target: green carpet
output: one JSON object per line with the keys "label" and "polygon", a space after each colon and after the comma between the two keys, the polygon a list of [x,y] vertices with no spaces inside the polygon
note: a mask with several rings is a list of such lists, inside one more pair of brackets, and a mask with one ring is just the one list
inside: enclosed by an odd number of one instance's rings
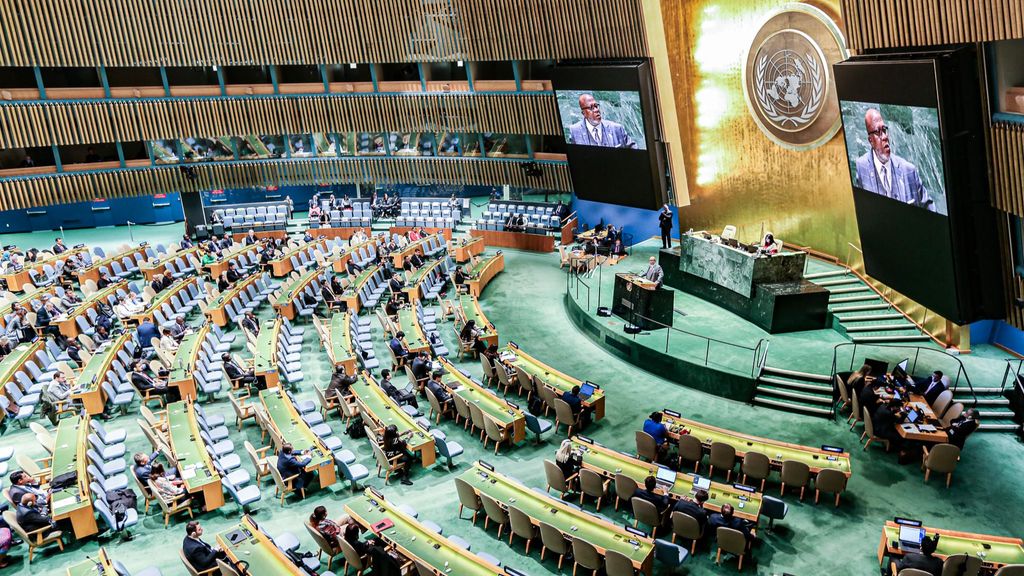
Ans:
{"label": "green carpet", "polygon": [[[901,466],[879,447],[862,453],[857,447],[857,435],[842,424],[738,403],[688,389],[616,359],[573,327],[564,309],[565,274],[558,267],[558,254],[535,254],[506,250],[506,270],[490,282],[481,301],[485,312],[498,329],[503,344],[511,339],[535,356],[565,372],[600,383],[608,395],[608,416],[587,432],[599,442],[624,451],[634,451],[633,434],[648,413],[668,406],[702,422],[786,441],[810,445],[831,444],[852,448],[854,473],[840,507],[813,504],[813,495],[801,503],[792,492],[784,496],[791,509],[772,534],[761,530],[763,540],[744,569],[744,574],[861,575],[877,573],[876,551],[882,523],[896,515],[917,518],[932,526],[1007,536],[1024,534],[1024,496],[1017,481],[1024,462],[1018,443],[1007,434],[978,434],[971,438],[949,491],[935,478],[927,486],[916,465]],[[552,437],[537,448],[527,443],[496,456],[458,426],[447,420],[439,427],[467,449],[451,473],[441,465],[413,471],[414,486],[388,485],[371,476],[370,482],[390,499],[413,506],[421,517],[443,525],[445,534],[459,534],[472,543],[472,550],[489,552],[508,565],[532,575],[558,573],[554,561],[540,562],[538,546],[526,558],[520,541],[511,547],[490,532],[457,517],[458,506],[452,478],[479,457],[528,485],[544,488],[543,459],[552,457],[560,437]],[[168,576],[186,574],[177,556],[186,520],[175,519],[166,530],[159,514],[150,514],[134,529],[135,539],[125,544],[104,534],[69,546],[63,553],[47,549],[28,566],[25,547],[14,549],[8,574],[61,574],[65,565],[103,547],[133,570],[156,565]],[[283,507],[278,504],[269,481],[262,485],[263,500],[255,505],[258,522],[272,533],[287,531],[297,534],[305,550],[315,546],[301,524],[316,504],[324,504],[332,515],[339,515],[352,493],[339,483],[325,490],[315,489],[304,502],[291,500]],[[772,336],[772,365],[806,369],[828,367],[837,335],[828,331],[786,337],[792,344],[775,346],[780,339]],[[733,341],[745,343],[762,336],[730,315],[684,304],[695,332],[723,330],[734,335]],[[325,386],[330,369],[311,325],[307,325],[303,354],[304,381],[299,387],[300,398],[315,399],[309,385]],[[735,560],[716,568],[712,550],[705,544],[679,574],[735,573]],[[68,241],[114,246],[128,240],[126,228],[68,232]],[[219,510],[199,516],[210,538],[236,520],[240,510],[231,502]],[[28,430],[9,428],[0,441],[37,458],[44,455]],[[131,414],[108,423],[108,429],[128,431],[129,453],[148,447]],[[171,241],[180,235],[181,225],[143,227],[149,242]],[[250,422],[240,432],[231,426],[230,438],[241,453],[243,440],[259,445],[258,429]],[[374,469],[373,458],[365,440],[353,441],[342,435],[345,447],[354,450],[360,463]],[[18,235],[21,245],[49,245],[54,234]],[[606,505],[600,513],[619,523],[630,521],[629,514]],[[379,327],[373,324],[377,355],[386,361],[388,354]],[[221,399],[206,409],[233,419],[228,401]],[[475,375],[482,373],[478,362],[459,364]],[[447,325],[441,331],[447,343],[453,336]],[[340,435],[341,423],[334,417],[329,422]],[[768,492],[777,494],[778,483],[770,480]],[[633,270],[639,257],[620,265]],[[269,318],[270,306],[264,306],[259,315]],[[252,472],[251,464],[243,458],[243,467]],[[571,574],[570,563],[560,573]],[[140,227],[132,227],[138,240]]]}

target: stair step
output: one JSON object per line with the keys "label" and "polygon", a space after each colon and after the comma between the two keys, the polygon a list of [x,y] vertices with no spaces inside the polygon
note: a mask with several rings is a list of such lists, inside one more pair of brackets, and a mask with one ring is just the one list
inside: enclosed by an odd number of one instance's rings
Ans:
{"label": "stair step", "polygon": [[[1009,400],[1004,398],[993,398],[979,397],[977,400],[977,406],[984,406],[988,407],[999,406],[1009,406],[1010,404]],[[973,402],[973,399],[963,398],[966,400]]]}
{"label": "stair step", "polygon": [[845,324],[849,322],[860,322],[886,320],[893,320],[906,318],[902,314],[898,313],[881,313],[883,314],[867,315],[837,316],[837,317],[841,323]]}
{"label": "stair step", "polygon": [[848,284],[858,284],[861,282],[859,278],[855,277],[850,277],[846,278],[816,282],[814,282],[820,286],[825,287],[838,286]]}
{"label": "stair step", "polygon": [[753,401],[755,405],[765,406],[792,412],[796,412],[823,417],[829,417],[831,414],[830,409],[800,404],[789,403],[784,401],[776,400],[769,398],[756,397]]}
{"label": "stair step", "polygon": [[760,382],[789,389],[799,390],[818,394],[827,395],[830,399],[832,395],[832,387],[807,382],[802,382],[790,380],[786,380],[770,377],[762,377],[758,379]]}
{"label": "stair step", "polygon": [[808,274],[803,275],[805,279],[810,280],[840,276],[849,274],[849,271],[844,269],[838,269],[830,271]]}
{"label": "stair step", "polygon": [[847,332],[859,332],[882,331],[909,329],[916,329],[915,325],[908,323],[901,323],[897,324],[889,324],[867,325],[845,326],[844,327]]}
{"label": "stair step", "polygon": [[815,404],[829,406],[832,402],[831,389],[827,396],[810,393],[772,387],[758,386],[757,391],[758,396],[764,395],[794,400],[811,404]]}
{"label": "stair step", "polygon": [[865,302],[880,299],[874,292],[868,294],[853,296],[843,296],[839,298],[830,298],[829,304],[859,302]]}
{"label": "stair step", "polygon": [[980,422],[978,429],[979,431],[998,432],[1013,432],[1019,429],[1020,425],[1011,422],[1005,423],[988,423]]}
{"label": "stair step", "polygon": [[881,342],[900,342],[923,341],[931,340],[928,336],[923,334],[917,334],[915,335],[878,335],[860,336],[852,337],[852,340],[857,343],[868,342],[872,342],[876,343]]}
{"label": "stair step", "polygon": [[1004,419],[1011,420],[1014,415],[1012,411],[989,410],[979,409],[978,412],[980,418],[995,419]]}
{"label": "stair step", "polygon": [[890,308],[890,304],[882,303],[863,305],[844,306],[829,308],[835,314],[849,312],[856,312],[876,310],[885,310]]}
{"label": "stair step", "polygon": [[[1002,388],[994,387],[977,387],[973,389],[974,393],[980,396],[983,395],[999,395],[1003,392]],[[954,391],[954,397],[961,396],[969,396],[971,392],[970,388],[965,386]]]}
{"label": "stair step", "polygon": [[830,288],[829,289],[830,294],[848,294],[859,293],[863,292],[866,293],[870,292],[873,296],[875,293],[871,289],[865,286],[861,285],[856,287],[838,288],[834,289]]}
{"label": "stair step", "polygon": [[787,376],[807,379],[821,382],[830,383],[831,381],[831,376],[827,375],[814,374],[787,369],[773,367],[765,365],[764,370],[766,373],[770,373]]}

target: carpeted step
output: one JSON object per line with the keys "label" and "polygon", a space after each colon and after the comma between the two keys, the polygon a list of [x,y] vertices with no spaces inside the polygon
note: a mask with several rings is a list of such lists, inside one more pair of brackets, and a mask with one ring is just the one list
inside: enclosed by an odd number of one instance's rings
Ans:
{"label": "carpeted step", "polygon": [[896,334],[876,335],[874,334],[851,336],[852,341],[856,343],[873,343],[896,342],[918,342],[931,340],[929,336],[919,333],[914,334]]}
{"label": "carpeted step", "polygon": [[859,286],[840,288],[829,288],[829,293],[833,295],[868,293],[875,295],[877,294],[867,286],[861,285]]}
{"label": "carpeted step", "polygon": [[[1002,394],[1003,389],[998,387],[976,387],[972,390],[977,396],[988,395],[994,395],[998,396]],[[965,396],[970,396],[972,389],[966,386],[962,386],[954,390],[954,397]]]}
{"label": "carpeted step", "polygon": [[879,303],[861,305],[841,306],[831,307],[830,310],[835,314],[839,313],[868,311],[879,310],[887,310],[891,308],[890,304],[883,302]]}
{"label": "carpeted step", "polygon": [[872,292],[869,294],[851,296],[842,296],[838,298],[830,298],[829,304],[845,303],[864,302],[880,300],[877,294]]}
{"label": "carpeted step", "polygon": [[979,423],[978,431],[985,432],[1015,432],[1020,429],[1020,425],[1015,423],[1011,420],[998,420],[1000,421],[988,422],[983,421]]}
{"label": "carpeted step", "polygon": [[894,320],[906,318],[902,314],[898,313],[881,312],[877,314],[865,314],[846,316],[836,316],[844,325],[853,322],[867,322],[885,320]]}
{"label": "carpeted step", "polygon": [[764,397],[757,397],[752,401],[756,405],[764,406],[787,411],[823,417],[830,417],[831,413],[829,409],[797,402],[787,401]]}
{"label": "carpeted step", "polygon": [[831,376],[827,375],[815,374],[780,368],[768,366],[767,365],[763,368],[765,373],[775,374],[785,376],[801,379],[829,383],[831,382]]}
{"label": "carpeted step", "polygon": [[860,279],[856,277],[845,278],[830,280],[816,281],[815,283],[822,287],[827,287],[849,285],[857,284],[859,285],[863,285]]}
{"label": "carpeted step", "polygon": [[812,281],[818,279],[827,278],[831,278],[845,275],[849,274],[849,271],[845,269],[838,269],[834,270],[809,274],[805,274],[804,278]]}
{"label": "carpeted step", "polygon": [[772,383],[769,385],[762,379],[757,387],[756,398],[769,397],[777,399],[792,400],[808,404],[829,407],[832,402],[832,393],[831,388],[827,388],[825,393],[820,393],[817,391],[808,391],[801,389],[795,389],[791,386],[782,387],[778,384]]}
{"label": "carpeted step", "polygon": [[807,392],[822,395],[828,395],[831,399],[832,391],[832,387],[827,385],[811,383],[811,382],[791,380],[777,377],[769,377],[763,376],[757,380],[760,383],[767,384],[773,387],[777,387],[802,392]]}
{"label": "carpeted step", "polygon": [[[996,397],[979,396],[975,402],[978,407],[998,407],[1002,406],[1009,407],[1011,402],[1006,398]],[[974,403],[976,400],[968,396],[966,397],[957,398],[957,400],[962,400]]]}
{"label": "carpeted step", "polygon": [[844,322],[844,328],[848,333],[853,332],[889,331],[898,330],[911,329],[916,330],[916,327],[912,324],[908,322],[892,324],[863,324],[851,326],[847,326]]}

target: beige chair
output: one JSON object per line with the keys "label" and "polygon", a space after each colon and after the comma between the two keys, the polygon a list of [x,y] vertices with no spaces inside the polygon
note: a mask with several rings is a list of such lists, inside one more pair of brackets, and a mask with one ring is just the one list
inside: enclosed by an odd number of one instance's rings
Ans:
{"label": "beige chair", "polygon": [[596,499],[596,509],[600,510],[604,497],[608,495],[608,489],[610,484],[610,480],[605,480],[601,475],[589,469],[583,468],[579,473],[581,490],[580,491],[580,505],[582,506],[585,495]]}
{"label": "beige chair", "polygon": [[[287,495],[297,491],[294,485],[294,481],[299,475],[297,474],[284,478],[278,469],[276,456],[271,456],[269,469],[275,485],[275,496],[279,496],[280,505],[283,506]],[[302,498],[305,498],[304,488],[299,491]]]}
{"label": "beige chair", "polygon": [[483,441],[486,431],[485,432],[486,424],[486,418],[482,411],[476,403],[467,402],[470,412],[473,429],[479,430],[478,440]]}
{"label": "beige chair", "polygon": [[453,408],[451,404],[444,407],[442,407],[440,402],[434,393],[428,388],[424,389],[431,408],[429,416],[434,416],[435,424],[440,422],[441,417],[451,412]]}
{"label": "beige chair", "polygon": [[497,501],[485,494],[480,494],[480,498],[485,512],[485,521],[484,530],[487,530],[491,521],[495,522],[498,527],[498,537],[501,538],[503,530],[509,522],[509,518],[508,514]]}
{"label": "beige chair", "polygon": [[965,554],[958,554],[946,558],[944,562],[941,576],[978,576],[981,570],[982,560],[976,556]]}
{"label": "beige chair", "polygon": [[721,555],[723,551],[736,555],[738,558],[738,570],[742,571],[743,561],[747,551],[747,539],[743,532],[733,529],[725,527],[718,527],[716,534],[718,547],[715,563],[720,564]]}
{"label": "beige chair", "polygon": [[956,468],[960,457],[960,450],[957,446],[946,443],[942,443],[931,447],[923,446],[922,468],[925,473],[925,482],[928,482],[931,471],[942,474],[946,474],[946,487],[948,488],[951,483],[952,475]]}
{"label": "beige chair", "polygon": [[680,436],[678,442],[679,464],[679,469],[683,471],[683,466],[684,462],[694,462],[693,473],[698,471],[703,458],[703,444],[699,439],[688,434]]}
{"label": "beige chair", "polygon": [[[46,458],[35,460],[23,453],[16,453],[15,460],[19,467],[25,472],[41,483],[48,483],[50,476],[50,458]],[[45,468],[41,467],[39,463],[43,463]]]}
{"label": "beige chair", "polygon": [[572,547],[574,559],[573,576],[576,576],[577,568],[581,566],[586,569],[591,571],[595,575],[603,567],[604,559],[593,545],[580,538],[572,538]]}
{"label": "beige chair", "polygon": [[846,489],[847,477],[840,471],[833,469],[823,469],[817,475],[815,479],[815,504],[819,503],[819,497],[821,492],[835,494],[835,506],[838,507],[841,493]]}
{"label": "beige chair", "polygon": [[802,462],[789,460],[784,460],[782,464],[780,495],[784,495],[785,490],[787,486],[800,488],[800,500],[802,501],[807,486],[810,478],[810,473],[808,465]]}
{"label": "beige chair", "polygon": [[190,519],[194,518],[191,506],[191,499],[186,491],[181,494],[172,498],[167,498],[161,495],[151,479],[147,483],[151,492],[159,504],[163,514],[165,528],[168,526],[170,518],[175,515],[184,512],[188,514]]}
{"label": "beige chair", "polygon": [[498,386],[503,388],[503,394],[507,395],[509,388],[513,388],[513,383],[510,378],[507,371],[503,366],[495,366],[495,373],[497,377]]}
{"label": "beige chair", "polygon": [[635,440],[638,458],[651,462],[656,462],[658,457],[658,447],[654,438],[650,435],[642,431],[635,431]]}
{"label": "beige chair", "polygon": [[662,518],[656,506],[648,500],[634,496],[631,500],[631,504],[634,516],[634,527],[638,527],[640,522],[651,527],[651,536],[656,537],[658,527],[662,524]]}
{"label": "beige chair", "polygon": [[179,548],[179,557],[183,565],[185,566],[189,576],[211,576],[220,572],[220,568],[216,566],[203,571],[199,571],[194,568],[185,556],[183,549]]}
{"label": "beige chair", "polygon": [[257,449],[246,439],[244,443],[245,450],[250,458],[256,472],[256,479],[257,485],[264,478],[271,474],[270,469],[270,460],[266,456],[266,452],[270,450],[272,446],[267,446]]}
{"label": "beige chair", "polygon": [[559,555],[557,567],[560,571],[564,557],[569,551],[569,547],[563,535],[558,529],[547,523],[540,521],[539,528],[542,542],[541,561],[543,561],[547,550]]}
{"label": "beige chair", "polygon": [[517,366],[515,368],[517,382],[521,391],[526,391],[527,395],[527,402],[531,399],[532,395],[536,392],[536,383],[533,377],[521,368]]}
{"label": "beige chair", "polygon": [[359,409],[357,404],[350,403],[346,400],[342,399],[339,404],[340,409],[344,420],[344,426],[347,428],[352,419],[359,416]]}
{"label": "beige chair", "polygon": [[495,441],[495,448],[494,452],[497,456],[500,447],[503,442],[508,441],[511,445],[511,441],[506,429],[500,428],[496,422],[491,418],[485,418],[484,420],[486,436],[484,442],[485,450],[489,439]]}
{"label": "beige chair", "polygon": [[931,576],[932,573],[921,570],[913,568],[906,568],[899,571],[898,576]]}
{"label": "beige chair", "polygon": [[639,487],[635,480],[618,472],[614,479],[615,492],[616,496],[615,503],[615,510],[617,511],[621,501],[630,501]]}
{"label": "beige chair", "polygon": [[760,480],[760,491],[764,492],[766,481],[771,472],[770,458],[764,454],[753,451],[747,451],[741,464],[741,470],[743,474],[743,484],[748,484],[748,477],[755,480]]}
{"label": "beige chair", "polygon": [[321,406],[321,413],[326,420],[332,411],[336,411],[340,413],[340,405],[342,402],[338,395],[334,394],[329,397],[325,394],[325,389],[322,389],[314,385],[313,387]]}
{"label": "beige chair", "polygon": [[144,497],[144,510],[143,515],[147,515],[151,504],[155,497],[149,488],[146,482],[143,482],[134,472],[129,474],[133,479],[137,487]]}
{"label": "beige chair", "polygon": [[860,441],[864,441],[865,437],[868,437],[862,449],[867,450],[871,443],[876,441],[881,443],[884,445],[887,452],[890,450],[891,444],[889,440],[875,435],[870,414],[867,408],[863,408],[864,431],[860,437]]}
{"label": "beige chair", "polygon": [[16,512],[8,510],[2,513],[3,518],[17,538],[19,538],[29,546],[29,554],[28,563],[30,564],[33,558],[36,549],[56,543],[60,550],[63,551],[62,532],[59,530],[53,530],[48,526],[29,532],[20,526],[17,521]]}
{"label": "beige chair", "polygon": [[343,554],[340,548],[336,544],[338,538],[331,538],[335,542],[330,542],[315,528],[305,521],[304,523],[305,528],[319,548],[318,557],[322,560],[325,552],[327,555],[327,569],[330,570],[333,559],[337,556]]}
{"label": "beige chair", "polygon": [[453,395],[452,399],[455,409],[456,415],[455,419],[457,424],[462,418],[464,430],[472,425],[472,416],[468,402],[459,395]]}
{"label": "beige chair", "polygon": [[231,565],[220,559],[216,559],[217,568],[218,568],[221,576],[241,576],[241,574]]}
{"label": "beige chair", "polygon": [[556,397],[555,390],[539,382],[537,382],[537,392],[545,406],[545,410],[544,415],[547,416],[549,412],[553,408]]}
{"label": "beige chair", "polygon": [[373,436],[370,436],[372,449],[377,463],[377,476],[380,477],[383,470],[385,485],[388,485],[390,475],[400,470],[406,466],[406,463],[400,461],[402,454],[396,454],[393,458],[389,459],[378,444],[373,440]]}
{"label": "beige chair", "polygon": [[573,429],[579,426],[579,415],[574,415],[570,406],[563,400],[559,398],[553,398],[553,406],[555,410],[556,417],[555,426],[555,433],[558,433],[560,425],[564,424],[568,426],[567,435],[570,439],[573,435]]}
{"label": "beige chair", "polygon": [[703,538],[704,531],[697,519],[683,512],[674,511],[671,516],[673,533],[671,542],[675,543],[677,536],[692,540],[690,549],[690,553],[694,555],[697,542]]}
{"label": "beige chair", "polygon": [[994,576],[1024,576],[1024,564],[1015,564],[1013,565],[1006,565],[1002,567],[997,570]]}
{"label": "beige chair", "polygon": [[864,421],[864,412],[861,407],[858,396],[855,394],[850,397],[852,407],[847,422],[851,423],[850,430],[853,430],[857,424]]}
{"label": "beige chair", "polygon": [[519,536],[525,540],[525,554],[529,555],[530,546],[533,540],[538,536],[538,529],[533,525],[530,517],[519,509],[510,505],[508,508],[508,512],[510,524],[509,545],[511,546],[515,536]]}
{"label": "beige chair", "polygon": [[953,400],[953,392],[950,390],[945,390],[939,394],[935,401],[931,406],[933,411],[936,416],[941,418],[947,409],[951,404]]}
{"label": "beige chair", "polygon": [[483,383],[487,386],[493,386],[497,379],[496,369],[490,359],[486,355],[481,355],[480,360],[483,371]]}
{"label": "beige chair", "polygon": [[482,504],[474,489],[466,481],[457,477],[454,479],[460,503],[459,510],[459,515],[460,519],[464,509],[467,508],[473,512],[472,523],[475,525],[477,514],[480,511]]}
{"label": "beige chair", "polygon": [[727,474],[726,482],[731,481],[731,475],[735,466],[736,456],[736,452],[734,447],[728,444],[720,442],[712,442],[710,450],[709,462],[710,466],[709,476],[713,477],[715,468],[717,467],[725,470]]}
{"label": "beige chair", "polygon": [[256,405],[244,403],[250,398],[249,392],[237,394],[230,392],[228,394],[229,400],[236,415],[236,423],[238,430],[241,430],[244,421],[250,419],[256,420]]}
{"label": "beige chair", "polygon": [[369,566],[368,560],[359,555],[349,542],[343,538],[339,538],[338,543],[341,549],[345,559],[345,564],[344,573],[347,574],[350,568],[355,570],[357,576],[360,576]]}
{"label": "beige chair", "polygon": [[549,494],[551,489],[555,489],[559,493],[561,498],[564,498],[565,493],[569,492],[574,481],[579,474],[575,474],[566,479],[562,471],[555,462],[545,459],[544,464],[546,480],[547,485],[546,490]]}
{"label": "beige chair", "polygon": [[957,402],[950,405],[940,419],[943,428],[948,428],[951,422],[962,414],[964,410],[964,405],[958,402]]}
{"label": "beige chair", "polygon": [[606,550],[604,558],[605,562],[605,571],[608,576],[635,576],[636,572],[633,564],[631,560],[620,552],[613,550]]}
{"label": "beige chair", "polygon": [[840,404],[837,410],[841,411],[850,406],[850,396],[848,388],[844,379],[837,374],[834,377],[836,386],[840,394]]}

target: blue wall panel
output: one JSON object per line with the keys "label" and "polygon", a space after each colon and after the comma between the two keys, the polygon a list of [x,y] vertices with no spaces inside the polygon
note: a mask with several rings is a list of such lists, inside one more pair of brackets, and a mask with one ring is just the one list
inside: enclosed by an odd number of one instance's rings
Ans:
{"label": "blue wall panel", "polygon": [[[574,197],[574,206],[580,223],[592,228],[599,223],[610,224],[624,228],[625,233],[632,235],[634,243],[639,243],[653,236],[660,238],[661,235],[658,216],[659,210],[649,210],[578,199]],[[671,207],[674,216],[672,238],[678,238],[678,211],[676,207]]]}
{"label": "blue wall panel", "polygon": [[175,193],[165,195],[161,198],[145,196],[63,204],[30,209],[0,212],[0,233],[8,233],[63,229],[87,228],[103,226],[123,225],[130,221],[137,224],[149,224],[159,222],[181,221],[183,217],[180,195]]}

